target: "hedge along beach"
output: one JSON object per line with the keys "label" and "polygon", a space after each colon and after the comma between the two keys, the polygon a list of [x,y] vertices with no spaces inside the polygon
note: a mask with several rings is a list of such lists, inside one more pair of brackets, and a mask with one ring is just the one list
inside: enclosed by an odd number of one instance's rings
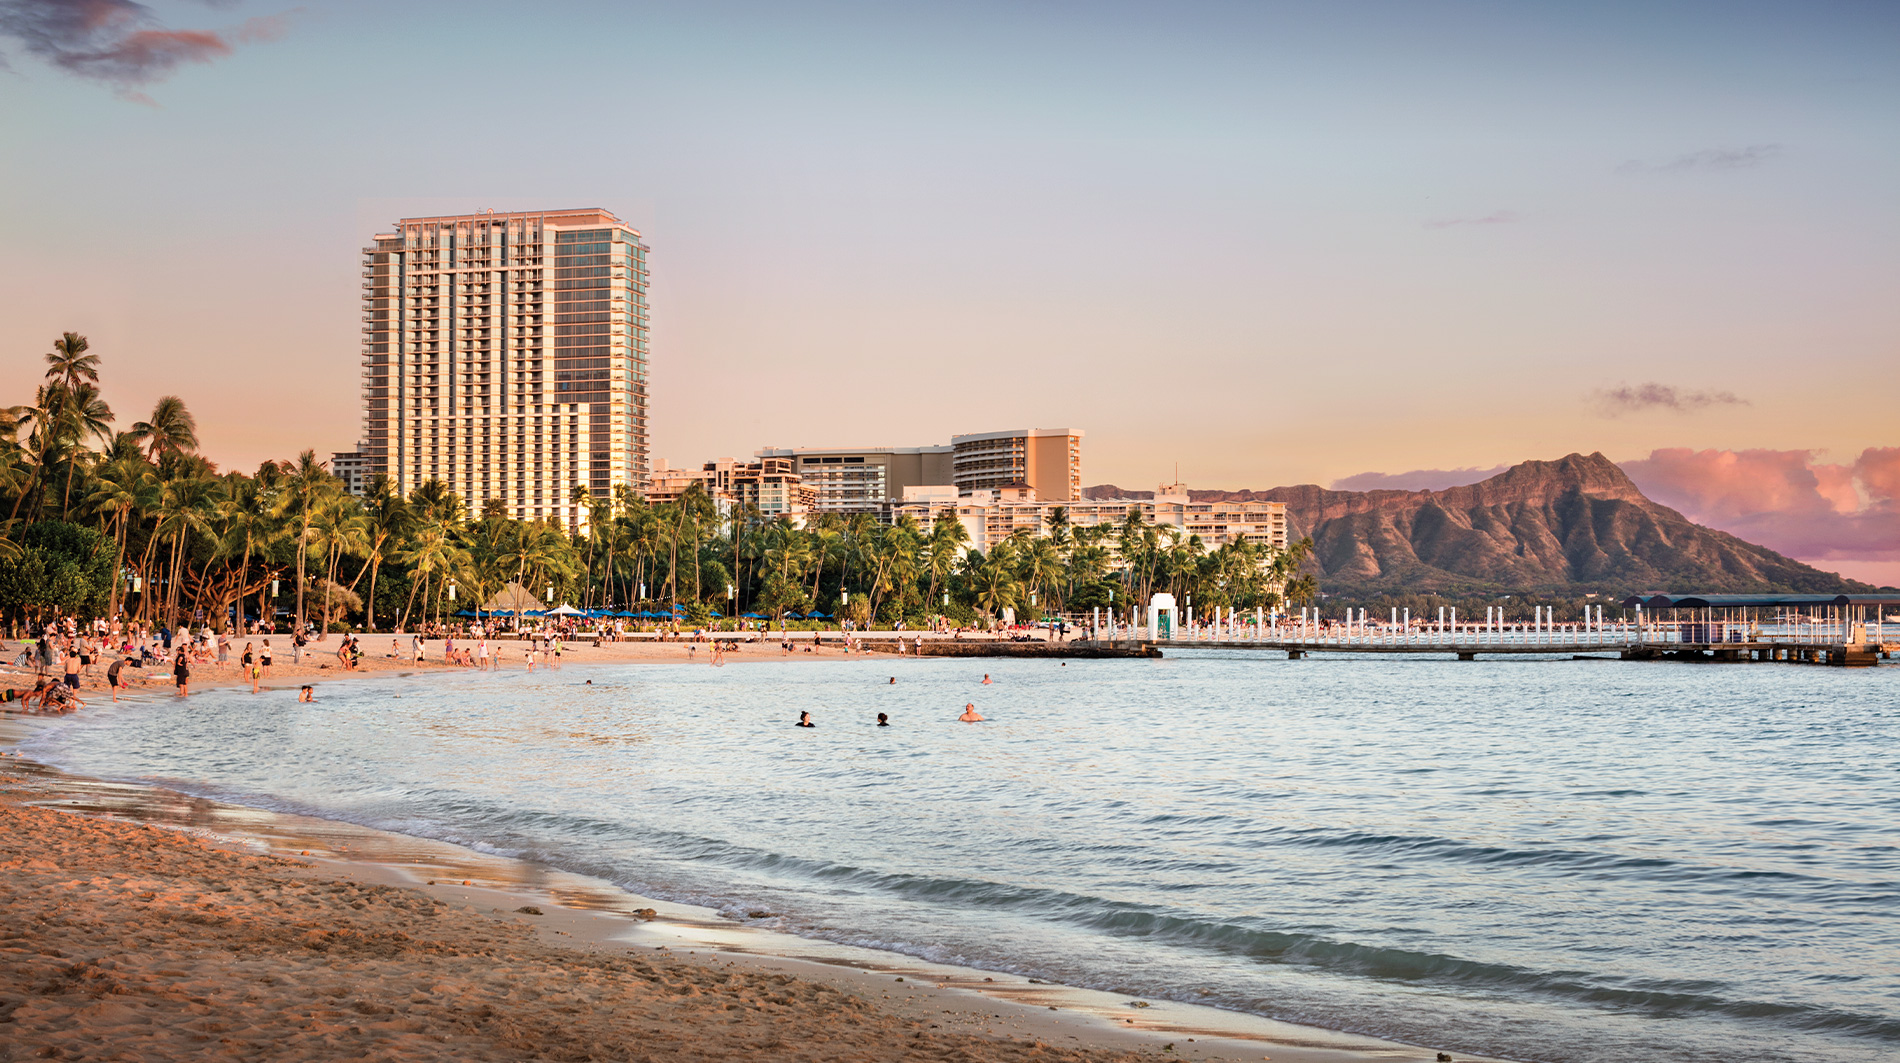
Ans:
{"label": "hedge along beach", "polygon": [[[85,774],[156,782],[204,798],[341,820],[464,844],[658,898],[639,902],[758,946],[760,925],[796,934],[795,950],[876,949],[882,965],[948,961],[1037,994],[1053,981],[1111,991],[1103,1006],[1138,1025],[1183,1000],[1428,1045],[1430,1051],[1530,1059],[1722,1059],[1746,1043],[1754,1058],[1878,1059],[1893,1036],[1879,1000],[1890,987],[1855,958],[1892,939],[1891,858],[1853,825],[1892,793],[1844,778],[1855,758],[1809,759],[1808,747],[1872,751],[1892,737],[1878,715],[1892,685],[1839,687],[1840,675],[1772,669],[1772,690],[1683,665],[1607,671],[1588,662],[1535,661],[1476,672],[1441,663],[1229,661],[1211,653],[1164,661],[809,660],[800,668],[716,668],[686,663],[358,680],[329,686],[316,707],[265,707],[243,692],[68,718],[28,743],[28,752]],[[1165,1018],[1200,1050],[1214,1023]],[[1663,752],[1639,757],[1615,739],[1639,729]],[[987,718],[979,727],[954,722],[971,699]],[[1729,943],[1800,939],[1801,951]],[[1762,809],[1759,778],[1783,780]],[[819,726],[794,730],[800,710]]]}

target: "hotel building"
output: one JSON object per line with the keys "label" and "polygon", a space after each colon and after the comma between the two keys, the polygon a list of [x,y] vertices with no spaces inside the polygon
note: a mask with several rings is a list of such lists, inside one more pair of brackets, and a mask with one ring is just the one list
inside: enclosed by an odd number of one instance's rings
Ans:
{"label": "hotel building", "polygon": [[648,503],[657,505],[677,501],[695,482],[725,512],[735,505],[755,507],[768,520],[787,515],[801,521],[815,502],[816,492],[802,482],[789,459],[767,457],[748,463],[728,458],[706,463],[698,470],[670,468],[664,459],[656,461],[647,481],[645,496]]}
{"label": "hotel building", "polygon": [[950,444],[953,452],[951,481],[962,494],[998,490],[1016,484],[1027,484],[1041,501],[1074,502],[1082,498],[1080,444],[1083,433],[1080,429],[1058,428],[1054,429],[1023,429],[953,436]]}
{"label": "hotel building", "polygon": [[1174,527],[1184,535],[1198,535],[1209,549],[1238,541],[1284,549],[1288,541],[1286,504],[1278,502],[1219,502],[1191,500],[1185,484],[1162,485],[1151,499],[1102,499],[1065,502],[1041,499],[1024,483],[962,496],[955,498],[924,498],[924,492],[912,492],[912,498],[886,507],[887,523],[908,515],[926,529],[942,514],[953,513],[970,535],[969,547],[986,551],[1016,533],[1045,538],[1050,534],[1049,519],[1059,508],[1072,528],[1122,524],[1132,509],[1139,509],[1146,523]]}
{"label": "hotel building", "polygon": [[644,489],[647,475],[648,251],[638,232],[604,209],[465,214],[402,220],[363,251],[363,367],[365,434],[360,450],[367,477],[386,473],[405,496],[427,481],[440,480],[464,499],[472,516],[497,499],[511,517],[584,527],[588,510],[572,500],[577,486],[604,497],[619,483]]}
{"label": "hotel building", "polygon": [[783,459],[790,462],[802,485],[813,490],[812,509],[822,512],[880,514],[885,503],[902,499],[905,488],[952,483],[953,446],[923,446],[838,449],[762,449],[756,453],[761,460]]}

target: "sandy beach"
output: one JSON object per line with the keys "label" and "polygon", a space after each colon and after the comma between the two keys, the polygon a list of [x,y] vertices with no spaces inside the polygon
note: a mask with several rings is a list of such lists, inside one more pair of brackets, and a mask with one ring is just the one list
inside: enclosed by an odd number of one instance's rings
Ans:
{"label": "sandy beach", "polygon": [[[293,687],[367,675],[389,675],[475,670],[467,666],[447,662],[443,640],[426,640],[423,662],[412,660],[408,635],[370,634],[360,638],[364,655],[355,669],[345,669],[337,654],[343,636],[334,635],[305,647],[300,660],[289,651],[289,636],[271,636],[274,659],[259,683],[261,688]],[[710,663],[712,646],[704,642],[656,640],[650,637],[623,641],[563,640],[560,666],[639,663]],[[810,632],[794,632],[795,649],[787,654],[776,641],[747,641],[726,653],[726,663],[794,662],[865,655],[862,651],[846,651],[839,633],[825,631],[823,644],[813,645]],[[191,665],[191,689],[248,685],[239,661],[247,641],[261,646],[261,637],[233,641],[230,662]],[[173,691],[170,666],[161,662],[145,668],[125,667],[121,673],[123,693]],[[529,642],[507,638],[489,643],[499,655],[494,670],[524,671]],[[111,657],[94,662],[81,676],[80,697],[90,703],[110,696],[105,673]],[[34,669],[0,664],[0,684],[26,690],[36,681]],[[537,670],[550,668],[545,650],[537,655]],[[10,662],[20,643],[7,643],[5,659]],[[458,650],[470,644],[467,639],[456,639]]]}
{"label": "sandy beach", "polygon": [[[133,1059],[617,1060],[716,1059],[1040,1061],[1181,1058],[1327,1063],[1435,1059],[1426,1050],[1163,1002],[1143,1002],[881,954],[849,954],[800,939],[748,931],[709,912],[635,898],[598,881],[362,827],[245,809],[145,787],[70,777],[13,756],[0,759],[0,1058]],[[15,717],[0,726],[0,749],[46,722]]]}

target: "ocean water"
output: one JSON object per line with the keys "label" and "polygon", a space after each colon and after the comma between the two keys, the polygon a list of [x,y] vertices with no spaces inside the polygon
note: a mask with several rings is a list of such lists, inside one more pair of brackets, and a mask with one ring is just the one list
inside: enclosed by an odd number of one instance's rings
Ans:
{"label": "ocean water", "polygon": [[[1889,1060],[1900,1058],[1900,668],[1347,658],[1289,661],[1209,650],[1153,661],[827,660],[772,666],[643,665],[326,683],[311,706],[284,692],[217,691],[95,708],[35,737],[26,752],[60,768],[443,839],[604,877],[639,893],[738,911],[766,907],[791,932],[1117,992],[1200,1003],[1460,1051],[1542,1061]],[[989,722],[954,722],[972,700]],[[793,728],[800,709],[813,712],[816,729]]]}

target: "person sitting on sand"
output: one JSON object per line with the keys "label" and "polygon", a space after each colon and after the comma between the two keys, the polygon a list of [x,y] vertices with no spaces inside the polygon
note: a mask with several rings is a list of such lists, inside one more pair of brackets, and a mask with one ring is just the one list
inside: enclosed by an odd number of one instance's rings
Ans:
{"label": "person sitting on sand", "polygon": [[975,710],[973,703],[967,704],[965,711],[957,718],[961,722],[966,722],[971,723],[978,722],[982,722],[986,719]]}
{"label": "person sitting on sand", "polygon": [[306,684],[300,688],[298,699],[300,703],[314,703],[315,701],[313,686]]}
{"label": "person sitting on sand", "polygon": [[810,713],[807,711],[801,711],[800,718],[795,726],[806,728],[814,728],[816,724],[810,721]]}

